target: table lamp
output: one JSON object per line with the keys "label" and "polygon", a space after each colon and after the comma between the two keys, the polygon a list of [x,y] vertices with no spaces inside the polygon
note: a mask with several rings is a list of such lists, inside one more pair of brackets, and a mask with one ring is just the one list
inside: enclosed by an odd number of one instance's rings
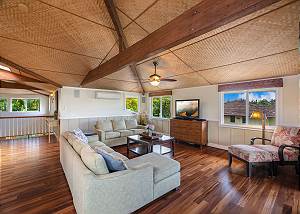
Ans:
{"label": "table lamp", "polygon": [[265,128],[266,120],[267,118],[265,113],[261,111],[253,111],[250,117],[252,119],[257,119],[257,120],[261,119],[262,121],[262,144],[265,144]]}

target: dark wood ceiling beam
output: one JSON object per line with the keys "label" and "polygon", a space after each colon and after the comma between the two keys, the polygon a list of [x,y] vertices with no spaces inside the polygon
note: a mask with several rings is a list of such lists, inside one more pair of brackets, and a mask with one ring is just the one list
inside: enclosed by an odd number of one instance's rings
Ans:
{"label": "dark wood ceiling beam", "polygon": [[36,90],[29,90],[29,91],[42,95],[49,97],[49,94],[46,94]]}
{"label": "dark wood ceiling beam", "polygon": [[28,77],[24,76],[14,73],[8,71],[4,71],[0,69],[0,80],[12,81],[19,82],[31,82],[44,83],[43,81]]}
{"label": "dark wood ceiling beam", "polygon": [[[117,13],[116,8],[114,4],[113,0],[104,0],[106,7],[110,15],[111,19],[113,23],[118,36],[119,46],[119,52],[121,52],[125,51],[128,47],[128,42],[124,33],[119,17]],[[137,68],[135,63],[130,63],[129,66],[134,75],[135,76],[137,77],[139,84],[142,90],[143,95],[145,92],[144,88],[141,81],[141,78],[138,73]]]}
{"label": "dark wood ceiling beam", "polygon": [[17,64],[11,61],[0,56],[0,62],[12,67],[16,69],[32,76],[40,80],[45,82],[46,83],[53,85],[60,88],[63,86],[53,81],[38,74],[32,71]]}
{"label": "dark wood ceiling beam", "polygon": [[0,88],[16,89],[34,90],[41,90],[41,89],[34,87],[19,83],[15,83],[0,81]]}
{"label": "dark wood ceiling beam", "polygon": [[90,71],[80,85],[85,85],[89,83],[113,73],[128,65],[132,64],[162,52],[175,46],[213,30],[240,18],[262,9],[275,3],[281,0],[217,0],[213,2],[209,0],[204,0],[149,35],[143,39],[131,46],[108,61],[100,65],[96,68]]}

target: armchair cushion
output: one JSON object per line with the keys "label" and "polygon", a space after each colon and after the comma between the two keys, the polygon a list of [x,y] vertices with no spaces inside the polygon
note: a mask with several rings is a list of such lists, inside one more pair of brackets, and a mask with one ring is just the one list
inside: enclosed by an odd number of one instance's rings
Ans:
{"label": "armchair cushion", "polygon": [[112,122],[109,120],[103,120],[101,121],[97,121],[96,125],[96,129],[98,129],[106,132],[109,131],[113,131],[113,129]]}
{"label": "armchair cushion", "polygon": [[233,145],[228,148],[228,152],[235,156],[244,160],[248,162],[272,162],[273,158],[271,154],[269,152],[259,148],[249,145]]}
{"label": "armchair cushion", "polygon": [[138,127],[138,124],[136,119],[132,119],[128,120],[125,120],[126,128],[129,129],[134,129]]}
{"label": "armchair cushion", "polygon": [[[273,161],[278,161],[280,160],[278,150],[279,152],[279,147],[271,145],[252,145],[255,147],[264,150],[268,152],[272,155]],[[283,151],[283,155],[284,161],[297,161],[298,159],[299,151],[295,149],[287,148],[286,147]]]}
{"label": "armchair cushion", "polygon": [[105,139],[107,140],[108,139],[119,138],[120,136],[120,132],[110,131],[109,132],[105,132]]}
{"label": "armchair cushion", "polygon": [[125,130],[126,128],[125,121],[123,120],[114,120],[112,121],[113,129],[114,131],[119,130]]}
{"label": "armchair cushion", "polygon": [[299,145],[300,143],[300,129],[299,127],[295,127],[293,128],[289,127],[277,126],[275,130],[274,131],[271,141],[271,144],[275,146],[279,147],[284,144],[287,145]]}

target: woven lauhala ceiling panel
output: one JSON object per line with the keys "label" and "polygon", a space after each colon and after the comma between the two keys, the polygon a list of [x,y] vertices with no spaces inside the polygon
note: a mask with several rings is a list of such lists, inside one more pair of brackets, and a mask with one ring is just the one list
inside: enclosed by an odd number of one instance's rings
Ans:
{"label": "woven lauhala ceiling panel", "polygon": [[130,24],[124,29],[124,33],[128,42],[129,47],[130,46],[134,44],[140,40],[144,38],[149,34],[134,22]]}
{"label": "woven lauhala ceiling panel", "polygon": [[[193,70],[187,66],[175,56],[171,53],[170,53],[157,58],[159,63],[157,67],[157,74],[163,77],[167,77],[180,74],[193,72]],[[140,75],[143,80],[147,80],[148,79],[150,75],[154,74],[154,67],[153,62],[155,59],[143,63],[138,65],[137,67]]]}
{"label": "woven lauhala ceiling panel", "polygon": [[[95,10],[98,5],[95,3],[85,7],[81,5],[85,4],[88,5],[88,2],[84,1],[71,1],[67,6],[62,4],[63,1],[52,1],[58,6],[60,6],[64,9],[62,10],[34,0],[30,1],[13,0],[9,1],[3,1],[0,7],[0,24],[1,36],[41,45],[73,52],[98,58],[103,59],[106,54],[115,42],[115,38],[114,31],[106,27],[84,19],[64,11],[63,10],[70,10],[75,13],[77,12],[82,16],[87,15],[89,9]],[[102,14],[103,9],[99,8],[99,15],[95,19],[99,20],[103,16],[102,21],[107,23],[107,14]],[[62,54],[58,50],[57,55]],[[77,11],[73,8],[79,9]]]}
{"label": "woven lauhala ceiling panel", "polygon": [[300,74],[300,55],[297,48],[295,50],[287,52],[286,53],[258,59],[233,65],[213,69],[205,70],[198,72],[201,74],[213,84],[229,82],[249,80],[260,79],[264,78],[277,77],[292,75]]}
{"label": "woven lauhala ceiling panel", "polygon": [[300,5],[300,1],[282,8],[259,18],[212,37],[206,39],[194,44],[178,50],[174,52],[181,58],[196,70],[205,69],[255,58],[285,51],[293,49],[298,47],[299,23]]}
{"label": "woven lauhala ceiling panel", "polygon": [[129,67],[128,65],[127,67],[123,68],[123,69],[112,74],[105,77],[105,78],[117,80],[122,80],[128,82],[137,82],[138,80],[136,76],[133,72]]}
{"label": "woven lauhala ceiling panel", "polygon": [[132,91],[136,92],[140,92],[140,88],[137,82],[128,82],[120,80],[115,80],[104,78],[102,78],[87,85],[86,87],[93,88],[106,89],[115,90]]}
{"label": "woven lauhala ceiling panel", "polygon": [[58,55],[56,50],[34,46],[28,44],[22,43],[17,42],[0,38],[0,55],[24,67],[30,68],[34,68],[46,70],[58,71],[62,72],[79,74],[84,75],[90,70],[94,68],[99,64],[99,60],[97,59],[61,52]]}

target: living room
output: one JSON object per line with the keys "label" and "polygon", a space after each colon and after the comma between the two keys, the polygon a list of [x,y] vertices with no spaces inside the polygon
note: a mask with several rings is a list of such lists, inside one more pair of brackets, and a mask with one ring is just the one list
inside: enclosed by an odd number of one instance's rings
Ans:
{"label": "living room", "polygon": [[224,0],[220,1],[202,0],[149,0],[145,1],[103,0],[67,0],[61,1],[16,0],[0,2],[1,17],[0,26],[3,30],[0,36],[0,140],[1,155],[0,187],[0,213],[221,213],[300,213],[300,56],[299,47],[300,0]]}

